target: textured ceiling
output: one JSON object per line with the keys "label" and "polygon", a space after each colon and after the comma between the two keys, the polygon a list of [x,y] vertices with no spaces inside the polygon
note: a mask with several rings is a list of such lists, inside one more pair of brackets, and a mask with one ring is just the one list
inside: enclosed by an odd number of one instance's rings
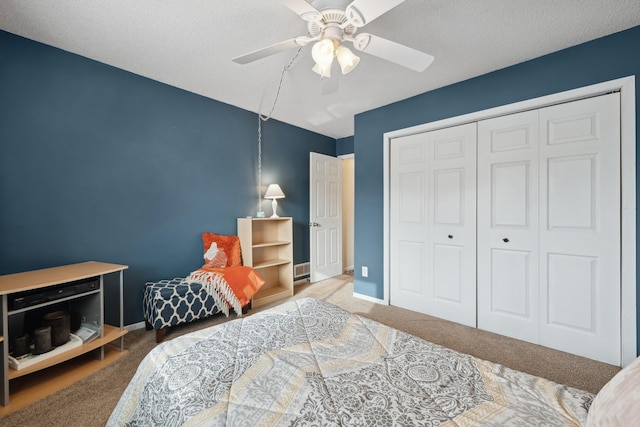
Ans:
{"label": "textured ceiling", "polygon": [[[352,135],[355,114],[616,32],[640,25],[640,0],[407,0],[364,27],[365,31],[434,55],[436,60],[425,72],[417,73],[363,53],[358,67],[351,73],[337,77],[337,91],[323,95],[323,82],[312,70],[311,45],[305,46],[285,74],[272,118],[335,138]],[[278,0],[1,0],[0,5],[0,29],[108,64],[164,83],[251,111],[267,115],[273,107],[283,67],[295,57],[296,48],[246,65],[232,63],[231,58],[307,33],[306,24]]]}

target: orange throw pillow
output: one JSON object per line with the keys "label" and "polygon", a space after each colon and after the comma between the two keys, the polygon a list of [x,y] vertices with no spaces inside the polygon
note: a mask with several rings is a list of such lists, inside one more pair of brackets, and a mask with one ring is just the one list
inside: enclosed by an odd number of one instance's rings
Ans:
{"label": "orange throw pillow", "polygon": [[228,258],[224,251],[218,248],[215,241],[211,243],[209,248],[204,255],[205,262],[204,266],[214,268],[226,268],[227,266]]}
{"label": "orange throw pillow", "polygon": [[[237,266],[242,265],[240,242],[238,236],[226,236],[208,232],[204,232],[202,235],[206,262],[204,266],[221,268],[231,266]],[[226,264],[223,260],[223,257],[219,254],[209,261],[206,256],[207,253],[211,248],[212,243],[216,243],[218,251],[222,251],[226,257]]]}

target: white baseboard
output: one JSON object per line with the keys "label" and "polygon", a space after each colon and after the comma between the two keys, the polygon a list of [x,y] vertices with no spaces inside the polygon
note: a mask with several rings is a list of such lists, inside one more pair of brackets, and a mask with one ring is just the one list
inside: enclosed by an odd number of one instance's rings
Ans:
{"label": "white baseboard", "polygon": [[129,331],[145,328],[145,321],[141,321],[143,322],[133,323],[135,324],[126,325],[125,328],[126,329]]}
{"label": "white baseboard", "polygon": [[387,302],[382,299],[380,299],[366,295],[354,292],[353,295],[354,297],[367,301],[383,305],[388,305]]}

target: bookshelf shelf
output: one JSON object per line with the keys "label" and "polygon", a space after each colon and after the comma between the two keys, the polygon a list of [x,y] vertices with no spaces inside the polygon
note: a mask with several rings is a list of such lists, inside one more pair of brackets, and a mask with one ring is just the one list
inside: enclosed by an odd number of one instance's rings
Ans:
{"label": "bookshelf shelf", "polygon": [[293,295],[293,246],[292,217],[280,217],[278,218],[237,218],[238,234],[241,244],[244,265],[254,268],[265,279],[265,284],[252,299],[252,306],[257,307]]}

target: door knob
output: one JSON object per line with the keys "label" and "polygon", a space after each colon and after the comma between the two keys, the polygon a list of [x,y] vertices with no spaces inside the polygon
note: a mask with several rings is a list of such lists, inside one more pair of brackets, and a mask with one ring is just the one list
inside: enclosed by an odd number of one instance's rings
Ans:
{"label": "door knob", "polygon": [[448,237],[449,239],[453,239],[453,235],[449,234]]}
{"label": "door knob", "polygon": [[321,225],[315,222],[311,222],[310,221],[309,226],[314,227],[318,227]]}
{"label": "door knob", "polygon": [[510,239],[506,238],[501,239],[503,240],[503,242],[507,243],[510,241],[508,240]]}

